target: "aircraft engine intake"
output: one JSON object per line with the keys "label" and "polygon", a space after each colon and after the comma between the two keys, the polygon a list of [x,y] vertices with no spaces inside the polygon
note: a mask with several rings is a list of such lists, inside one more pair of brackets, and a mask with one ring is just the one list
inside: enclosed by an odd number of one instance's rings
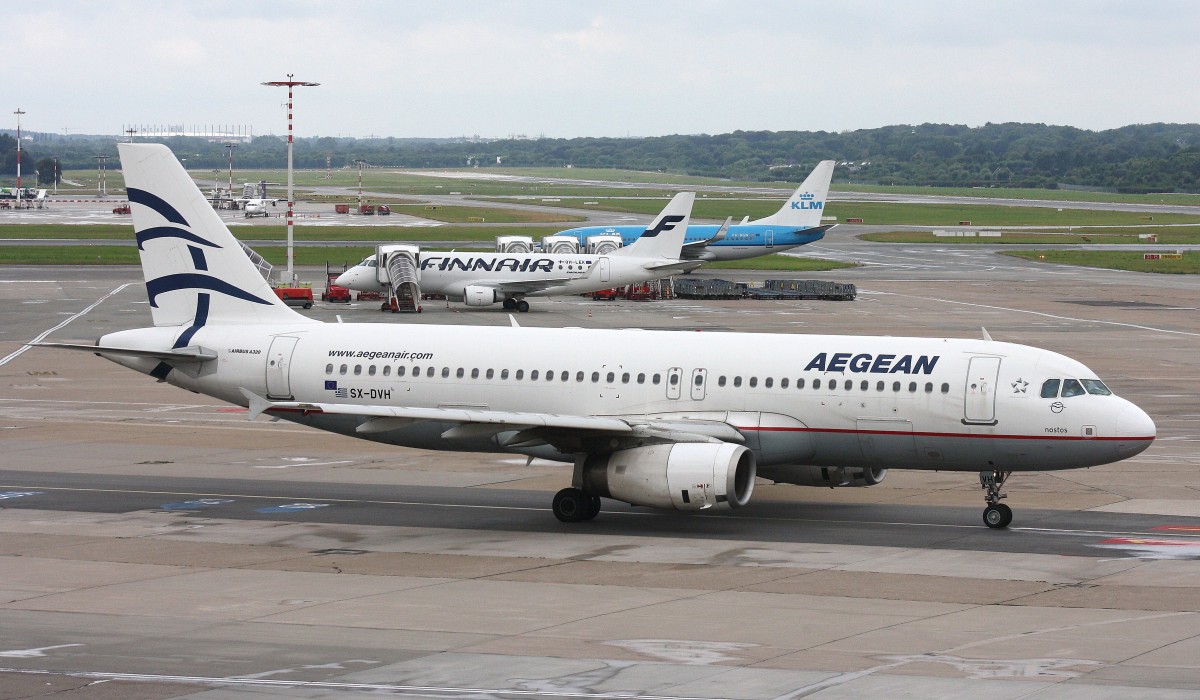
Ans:
{"label": "aircraft engine intake", "polygon": [[852,468],[824,467],[807,465],[793,466],[765,468],[760,475],[777,482],[806,486],[829,487],[862,487],[875,485],[883,481],[887,472],[887,468],[876,466],[865,468]]}
{"label": "aircraft engine intake", "polygon": [[748,504],[752,493],[756,474],[756,465],[753,453],[745,447],[728,443],[677,443],[634,448],[586,458],[583,471],[583,488],[585,492],[626,502],[635,505],[687,511],[711,508],[735,508]]}
{"label": "aircraft engine intake", "polygon": [[469,285],[464,288],[463,298],[466,306],[477,307],[487,306],[496,303],[497,299],[496,291],[492,288],[475,285]]}

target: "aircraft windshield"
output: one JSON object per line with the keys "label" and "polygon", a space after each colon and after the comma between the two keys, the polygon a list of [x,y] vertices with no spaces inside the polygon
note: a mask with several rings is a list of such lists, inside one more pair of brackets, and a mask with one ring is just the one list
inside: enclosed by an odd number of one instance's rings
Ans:
{"label": "aircraft windshield", "polygon": [[1041,398],[1072,397],[1087,394],[1106,396],[1113,394],[1099,379],[1048,379],[1042,384],[1041,393]]}

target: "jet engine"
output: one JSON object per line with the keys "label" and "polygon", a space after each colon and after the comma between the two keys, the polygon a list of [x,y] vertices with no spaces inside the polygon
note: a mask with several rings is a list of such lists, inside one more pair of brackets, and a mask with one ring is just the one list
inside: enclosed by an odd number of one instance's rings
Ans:
{"label": "jet engine", "polygon": [[488,306],[498,301],[496,291],[492,288],[475,285],[469,285],[464,288],[463,297],[464,301],[467,306],[476,307]]}
{"label": "jet engine", "polygon": [[824,467],[807,465],[793,466],[779,466],[761,470],[759,475],[777,482],[806,486],[831,487],[860,487],[877,485],[886,477],[887,469],[883,467],[855,468],[843,467]]}
{"label": "jet engine", "polygon": [[729,443],[676,443],[635,448],[587,457],[583,469],[583,490],[593,495],[607,497],[636,505],[689,511],[711,508],[733,508],[746,505],[752,494],[756,473],[756,465],[753,453],[745,447]]}

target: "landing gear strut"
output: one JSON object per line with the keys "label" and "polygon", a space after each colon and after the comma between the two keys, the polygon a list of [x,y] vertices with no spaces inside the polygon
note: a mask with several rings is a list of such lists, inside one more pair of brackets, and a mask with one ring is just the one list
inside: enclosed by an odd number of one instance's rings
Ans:
{"label": "landing gear strut", "polygon": [[508,297],[503,300],[502,305],[505,310],[515,310],[522,313],[528,312],[529,308],[529,304],[523,299],[517,299],[510,297]]}
{"label": "landing gear strut", "polygon": [[601,510],[601,501],[600,497],[588,494],[578,488],[566,488],[559,491],[554,497],[552,503],[552,509],[556,518],[563,522],[580,522],[594,519]]}
{"label": "landing gear strut", "polygon": [[1006,528],[1012,521],[1013,513],[1010,507],[1000,501],[1008,496],[1001,489],[1012,472],[994,471],[980,471],[980,479],[981,487],[986,490],[985,499],[988,505],[983,514],[983,519],[988,528],[999,529]]}

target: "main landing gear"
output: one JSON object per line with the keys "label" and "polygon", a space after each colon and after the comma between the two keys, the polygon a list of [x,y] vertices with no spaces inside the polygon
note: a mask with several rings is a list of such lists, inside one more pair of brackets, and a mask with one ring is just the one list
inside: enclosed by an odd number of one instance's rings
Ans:
{"label": "main landing gear", "polygon": [[987,491],[985,498],[988,505],[983,514],[983,519],[988,528],[999,529],[1005,528],[1012,522],[1013,514],[1011,507],[999,502],[1008,496],[1003,492],[1002,487],[1012,472],[992,471],[980,471],[980,479],[981,487]]}
{"label": "main landing gear", "polygon": [[555,516],[562,522],[580,522],[594,519],[601,510],[601,501],[600,497],[588,494],[580,489],[571,487],[560,490],[554,497],[552,503],[552,509]]}
{"label": "main landing gear", "polygon": [[529,304],[523,299],[517,299],[509,297],[511,298],[505,298],[502,303],[505,310],[516,310],[519,312],[524,313],[529,311]]}

